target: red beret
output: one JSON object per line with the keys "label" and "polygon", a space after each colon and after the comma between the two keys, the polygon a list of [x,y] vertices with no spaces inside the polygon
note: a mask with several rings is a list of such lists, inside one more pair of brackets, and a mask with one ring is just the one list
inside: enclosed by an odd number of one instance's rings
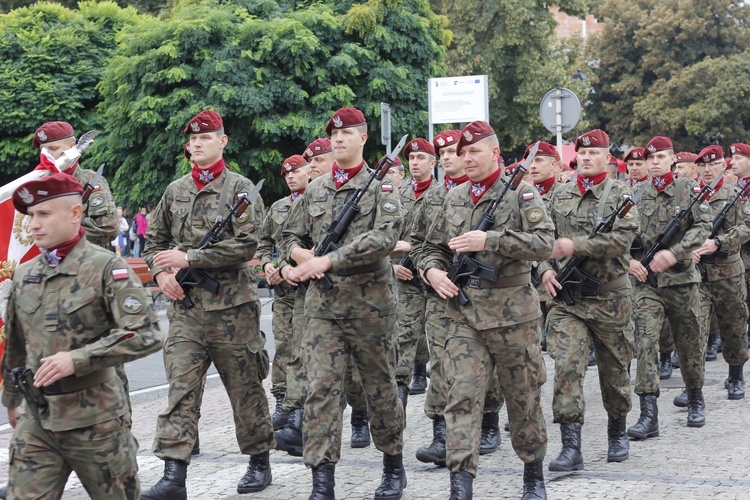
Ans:
{"label": "red beret", "polygon": [[624,158],[624,161],[627,162],[632,160],[636,160],[640,161],[645,160],[644,153],[646,148],[638,147],[634,147],[628,152]]}
{"label": "red beret", "polygon": [[32,143],[34,147],[39,148],[43,144],[75,136],[74,130],[69,123],[60,121],[46,122],[36,130],[34,136]]}
{"label": "red beret", "polygon": [[514,162],[516,163],[512,163],[506,166],[504,171],[505,175],[512,175],[512,174],[518,165],[518,162]]}
{"label": "red beret", "polygon": [[433,140],[434,150],[438,153],[441,148],[452,145],[457,143],[460,135],[460,131],[454,130],[446,130],[439,133]]}
{"label": "red beret", "polygon": [[403,167],[403,165],[402,161],[399,156],[397,156],[392,164],[392,166],[399,166]]}
{"label": "red beret", "polygon": [[330,139],[326,138],[319,138],[310,143],[307,147],[302,155],[306,161],[310,161],[311,158],[324,154],[331,152],[332,148]]}
{"label": "red beret", "polygon": [[662,151],[666,150],[673,149],[673,145],[671,139],[667,137],[661,136],[656,136],[647,143],[645,148],[644,155],[644,159],[648,158],[650,154],[656,153],[658,151]]}
{"label": "red beret", "polygon": [[303,167],[308,165],[309,163],[303,156],[299,155],[294,155],[287,158],[282,162],[281,171],[282,176],[285,176],[289,172]]}
{"label": "red beret", "polygon": [[617,166],[618,164],[618,160],[614,155],[610,154],[610,156],[609,160],[607,164],[609,165],[613,165]]}
{"label": "red beret", "polygon": [[190,147],[190,141],[187,141],[184,147],[184,155],[186,159],[190,160],[192,155]]}
{"label": "red beret", "polygon": [[417,138],[410,141],[409,142],[404,149],[404,155],[407,159],[410,153],[415,152],[424,152],[433,156],[437,156],[434,149],[432,144],[423,138]]}
{"label": "red beret", "polygon": [[[539,144],[539,147],[536,156],[545,156],[552,157],[559,161],[559,154],[555,146],[551,145],[550,143],[541,141]],[[524,153],[524,158],[528,157],[529,154],[534,144],[530,144],[526,149]]]}
{"label": "red beret", "polygon": [[722,147],[717,145],[711,145],[704,148],[698,155],[698,157],[695,162],[696,164],[705,163],[709,163],[714,161],[718,159],[723,159],[724,156]]}
{"label": "red beret", "polygon": [[577,156],[570,160],[569,164],[569,168],[572,170],[578,169],[577,168],[578,164],[577,160]]}
{"label": "red beret", "polygon": [[494,129],[486,122],[477,120],[470,123],[462,130],[457,146],[457,154],[460,154],[463,147],[477,142],[488,137],[495,135]]}
{"label": "red beret", "polygon": [[698,157],[696,154],[688,152],[680,152],[675,155],[676,163],[684,163],[686,162],[691,163],[695,163]]}
{"label": "red beret", "polygon": [[608,148],[609,146],[609,137],[605,132],[599,129],[594,129],[594,130],[584,133],[576,139],[574,148],[576,152],[581,147],[589,148],[587,147]]}
{"label": "red beret", "polygon": [[28,214],[28,207],[34,206],[45,201],[60,197],[74,195],[81,195],[83,192],[83,188],[76,178],[59,171],[58,173],[35,180],[24,183],[15,190],[12,197],[14,206],[19,213]]}
{"label": "red beret", "polygon": [[325,128],[325,132],[330,137],[333,129],[342,129],[366,125],[366,119],[361,111],[352,107],[345,107],[338,110],[329,120]]}
{"label": "red beret", "polygon": [[750,157],[750,146],[746,144],[742,143],[735,143],[730,146],[730,150],[733,155],[737,154],[739,155],[746,156]]}
{"label": "red beret", "polygon": [[221,116],[218,112],[211,110],[204,110],[190,120],[185,127],[183,131],[187,135],[195,133],[214,132],[223,128],[223,121]]}

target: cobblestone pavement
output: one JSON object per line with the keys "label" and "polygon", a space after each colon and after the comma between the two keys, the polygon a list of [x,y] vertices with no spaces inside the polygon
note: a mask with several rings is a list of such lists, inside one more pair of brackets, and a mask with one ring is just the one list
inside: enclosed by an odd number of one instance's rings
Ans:
{"label": "cobblestone pavement", "polygon": [[[552,362],[545,354],[549,379],[543,390],[543,402],[550,438],[545,465],[545,477],[549,499],[575,499],[750,498],[750,477],[747,472],[750,461],[750,451],[745,434],[750,422],[750,400],[728,401],[723,384],[728,368],[722,358],[706,364],[706,384],[705,389],[707,425],[699,429],[687,429],[686,410],[675,407],[671,401],[683,388],[678,369],[671,379],[662,382],[662,395],[659,400],[660,436],[646,441],[631,441],[630,459],[622,463],[606,463],[606,415],[602,407],[596,367],[589,368],[586,384],[587,410],[583,434],[584,471],[569,473],[546,472],[546,465],[561,451],[559,427],[551,424]],[[277,451],[271,453],[273,484],[260,494],[236,495],[236,483],[245,471],[247,460],[238,452],[228,399],[217,377],[212,376],[205,393],[200,424],[201,454],[194,458],[188,470],[187,488],[190,499],[249,498],[278,499],[307,499],[311,488],[311,475],[299,459]],[[414,455],[418,447],[428,444],[431,438],[431,424],[422,411],[424,395],[410,397],[404,452],[408,481],[404,499],[444,499],[449,497],[449,474],[446,469],[428,466],[417,461]],[[379,483],[383,456],[373,447],[356,450],[349,447],[351,433],[347,408],[345,418],[342,458],[336,468],[336,494],[339,499],[370,499]],[[502,444],[494,454],[481,457],[479,472],[474,484],[475,499],[520,498],[522,487],[522,464],[511,448],[508,434],[502,430]],[[141,446],[139,458],[141,485],[145,490],[162,476],[163,463],[150,452],[157,414],[165,408],[165,393],[164,389],[146,395],[134,394],[133,430]],[[8,446],[12,431],[0,432],[0,482],[7,481]],[[73,476],[66,487],[65,499],[89,498],[80,484]],[[636,422],[639,410],[638,397],[633,395],[634,406],[628,418],[628,427]],[[266,387],[270,400],[270,382],[267,378]],[[501,415],[501,426],[505,419],[504,411]]]}

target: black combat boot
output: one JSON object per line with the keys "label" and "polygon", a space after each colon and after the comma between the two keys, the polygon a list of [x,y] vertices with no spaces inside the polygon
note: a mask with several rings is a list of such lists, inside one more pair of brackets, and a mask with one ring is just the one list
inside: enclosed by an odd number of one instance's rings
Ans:
{"label": "black combat boot", "polygon": [[662,380],[670,379],[672,374],[673,369],[671,361],[671,352],[660,352],[659,373],[659,378]]}
{"label": "black combat boot", "polygon": [[420,462],[427,463],[433,463],[444,468],[446,464],[446,450],[445,448],[446,424],[443,417],[433,420],[433,442],[427,447],[420,447],[416,453],[416,457]]}
{"label": "black combat boot", "polygon": [[496,412],[483,413],[479,452],[480,455],[490,454],[497,450],[500,443],[499,420],[499,412],[495,411]]}
{"label": "black combat boot", "polygon": [[316,467],[312,467],[313,485],[312,493],[308,500],[335,500],[335,491],[334,493],[335,481],[334,475],[335,469],[335,464],[328,462]]}
{"label": "black combat boot", "polygon": [[183,461],[165,458],[164,474],[162,478],[149,490],[140,494],[140,500],[161,500],[165,499],[176,500],[187,500],[187,494],[185,484],[187,467],[187,463]]}
{"label": "black combat boot", "polygon": [[303,409],[299,408],[290,412],[290,416],[287,425],[282,429],[274,433],[277,444],[275,449],[284,451],[293,456],[302,456],[303,448],[302,426],[303,414]]}
{"label": "black combat boot", "polygon": [[745,388],[743,372],[743,365],[729,365],[729,376],[727,380],[726,387],[728,391],[728,400],[735,400],[744,399],[745,395]]}
{"label": "black combat boot", "polygon": [[687,406],[688,410],[687,425],[689,427],[701,427],[705,425],[705,405],[701,387],[696,389],[688,389],[687,392],[688,397]]}
{"label": "black combat boot", "polygon": [[627,435],[632,438],[638,440],[659,436],[657,396],[650,394],[640,395],[640,402],[641,410],[638,422],[633,426],[627,430]]}
{"label": "black combat boot", "polygon": [[506,420],[504,427],[504,429],[506,432],[510,432],[510,425],[509,420]]}
{"label": "black combat boot", "polygon": [[682,393],[674,398],[673,403],[675,406],[680,407],[687,407],[688,397],[687,393],[687,389],[684,389]]}
{"label": "black combat boot", "polygon": [[717,359],[718,347],[720,340],[720,338],[717,342],[718,335],[715,333],[709,333],[707,347],[705,355],[705,361],[713,361]]}
{"label": "black combat boot", "polygon": [[680,367],[680,363],[678,354],[675,350],[674,352],[671,359],[672,367],[675,368],[679,369]]}
{"label": "black combat boot", "polygon": [[571,423],[569,424],[561,424],[561,436],[563,448],[558,457],[549,464],[549,471],[566,471],[583,470],[584,466],[583,457],[581,451],[581,433],[582,423]]}
{"label": "black combat boot", "polygon": [[403,406],[404,420],[404,427],[406,424],[406,413],[407,403],[409,392],[409,388],[407,385],[399,384],[397,385],[398,391],[398,396]]}
{"label": "black combat boot", "polygon": [[191,451],[191,456],[195,456],[200,454],[200,442],[199,433],[196,433],[196,439],[194,443],[194,445]]}
{"label": "black combat boot", "polygon": [[591,339],[590,342],[589,349],[588,366],[596,366],[597,362],[596,361],[596,357],[594,343],[593,339]]}
{"label": "black combat boot", "polygon": [[451,472],[450,477],[450,484],[451,488],[450,493],[450,500],[471,500],[473,497],[473,481],[474,477],[468,472],[464,470],[457,472]]}
{"label": "black combat boot", "polygon": [[267,451],[260,454],[250,456],[247,470],[243,477],[239,480],[237,487],[237,493],[242,494],[262,491],[272,482],[272,476],[269,461],[269,452]]}
{"label": "black combat boot", "polygon": [[383,471],[380,485],[376,490],[374,496],[375,500],[398,500],[402,498],[403,490],[407,485],[407,481],[405,471],[403,464],[403,457],[402,453],[395,455],[390,455],[383,453]]}
{"label": "black combat boot", "polygon": [[416,395],[425,393],[427,389],[427,377],[426,364],[420,364],[415,364],[412,377],[412,382],[409,388],[411,395]]}
{"label": "black combat boot", "polygon": [[361,448],[368,447],[371,443],[368,415],[367,411],[359,411],[352,409],[351,418],[352,435],[351,440],[351,448]]}
{"label": "black combat boot", "polygon": [[629,442],[626,433],[626,417],[616,419],[610,415],[608,419],[608,447],[607,462],[621,462],[629,459]]}
{"label": "black combat boot", "polygon": [[533,462],[524,464],[524,482],[522,500],[546,500],[547,498],[543,475],[543,460],[540,459]]}
{"label": "black combat boot", "polygon": [[285,394],[277,394],[273,397],[275,397],[276,403],[275,410],[271,418],[272,423],[274,431],[281,430],[287,423],[291,412],[283,409],[283,405],[285,398]]}

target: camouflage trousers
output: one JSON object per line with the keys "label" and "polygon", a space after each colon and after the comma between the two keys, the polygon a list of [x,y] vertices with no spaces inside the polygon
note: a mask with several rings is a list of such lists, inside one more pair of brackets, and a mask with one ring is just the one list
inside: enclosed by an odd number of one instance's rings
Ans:
{"label": "camouflage trousers", "polygon": [[420,339],[425,336],[425,312],[427,293],[410,283],[403,281],[398,281],[398,347],[396,377],[397,384],[408,385],[410,381]]}
{"label": "camouflage trousers", "polygon": [[339,320],[308,317],[303,341],[308,378],[308,393],[304,407],[303,430],[304,448],[303,452],[304,462],[308,467],[316,467],[326,462],[337,463],[340,457],[343,410],[340,403],[347,370],[353,357],[356,368],[360,375],[369,413],[372,439],[377,449],[389,455],[401,453],[403,448],[403,408],[398,398],[395,377],[395,351],[396,327],[395,315],[381,317]]}
{"label": "camouflage trousers", "polygon": [[[424,411],[428,418],[435,420],[443,417],[448,398],[449,386],[446,376],[449,360],[445,354],[445,346],[451,326],[451,320],[444,315],[446,301],[436,296],[434,292],[429,292],[426,304],[425,325],[426,335],[429,343],[430,365],[430,381],[425,398]],[[498,412],[504,404],[503,395],[497,379],[497,373],[495,372],[490,383],[484,402],[484,413]]]}
{"label": "camouflage trousers", "polygon": [[423,334],[419,339],[417,346],[415,358],[415,365],[426,365],[429,361],[429,349],[427,341],[426,335]]}
{"label": "camouflage trousers", "polygon": [[539,342],[539,323],[537,319],[509,327],[477,331],[464,323],[453,322],[444,351],[449,361],[448,376],[450,387],[447,405],[445,409],[447,466],[451,472],[466,471],[473,475],[477,473],[483,406],[483,402],[493,377],[496,373],[500,387],[505,397],[510,424],[511,440],[514,450],[525,464],[545,457],[548,438],[540,401],[542,385],[546,382],[546,370]]}
{"label": "camouflage trousers", "polygon": [[273,337],[275,345],[275,352],[271,370],[272,385],[271,392],[274,396],[286,394],[287,385],[287,367],[291,359],[294,345],[293,336],[293,312],[295,301],[295,290],[288,286],[281,285],[285,293],[284,297],[275,296],[272,307],[273,316],[272,323]]}
{"label": "camouflage trousers", "polygon": [[743,365],[748,359],[747,332],[748,311],[746,303],[747,297],[746,286],[743,275],[728,278],[717,281],[703,282],[700,285],[702,332],[709,333],[709,318],[713,315],[716,319],[722,340],[722,354],[726,362],[730,365]]}
{"label": "camouflage trousers", "polygon": [[609,415],[618,419],[626,416],[631,408],[630,382],[628,367],[633,355],[633,324],[631,318],[633,307],[631,294],[614,299],[600,300],[575,297],[575,304],[570,306],[560,301],[548,302],[547,327],[548,354],[555,360],[555,376],[553,398],[553,422],[563,424],[584,423],[585,401],[583,388],[584,378],[587,371],[590,339],[594,342],[603,405]]}
{"label": "camouflage trousers", "polygon": [[242,453],[252,455],[275,449],[275,443],[266,394],[262,382],[268,374],[269,364],[267,353],[264,348],[265,340],[259,329],[260,306],[258,301],[218,311],[205,311],[197,299],[195,307],[187,309],[179,302],[173,302],[168,314],[170,325],[163,353],[169,390],[167,410],[158,416],[153,448],[155,456],[190,462],[192,448],[195,441],[206,372],[213,361],[227,391],[233,411],[236,437]]}
{"label": "camouflage trousers", "polygon": [[138,443],[131,433],[129,416],[123,416],[84,428],[58,432],[47,431],[41,428],[29,413],[20,416],[11,441],[9,455],[9,477],[7,498],[36,500],[42,498],[61,498],[70,472],[74,470],[90,497],[96,499],[138,499],[140,491],[137,460]]}
{"label": "camouflage trousers", "polygon": [[636,328],[636,340],[638,347],[638,360],[636,376],[635,392],[639,395],[650,394],[658,396],[660,392],[658,359],[660,336],[665,319],[669,323],[679,359],[682,377],[688,389],[702,388],[704,380],[706,337],[701,331],[700,318],[700,302],[697,283],[656,288],[646,284],[639,284],[636,291],[636,305],[634,317]]}

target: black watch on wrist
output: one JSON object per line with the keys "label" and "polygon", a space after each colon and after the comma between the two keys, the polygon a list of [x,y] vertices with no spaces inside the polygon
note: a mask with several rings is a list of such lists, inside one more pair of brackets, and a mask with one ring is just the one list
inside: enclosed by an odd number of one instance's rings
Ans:
{"label": "black watch on wrist", "polygon": [[714,241],[717,247],[717,251],[720,250],[721,250],[722,244],[720,239],[718,238],[714,238]]}

